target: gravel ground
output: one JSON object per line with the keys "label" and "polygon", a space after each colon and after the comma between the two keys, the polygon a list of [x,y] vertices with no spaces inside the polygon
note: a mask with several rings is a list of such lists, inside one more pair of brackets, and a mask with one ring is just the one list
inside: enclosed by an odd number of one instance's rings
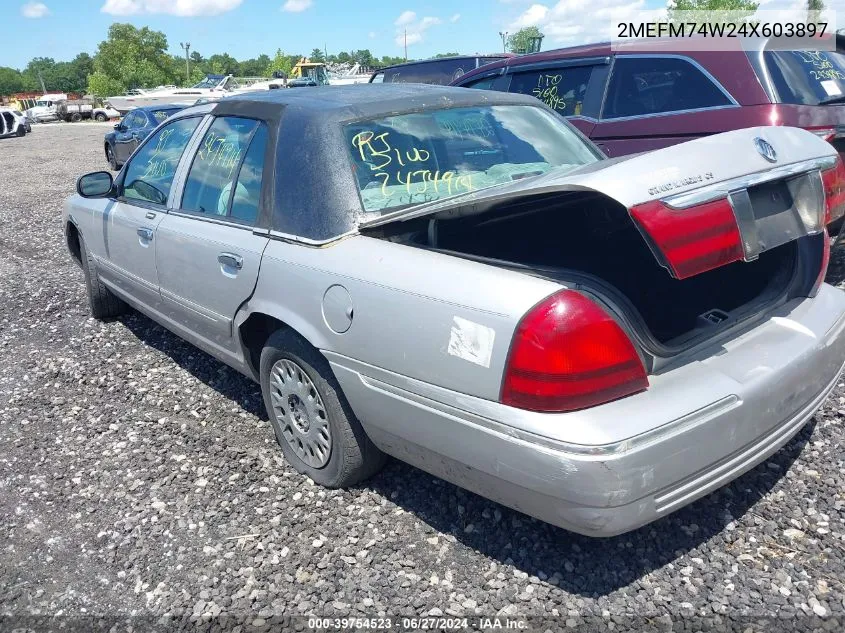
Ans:
{"label": "gravel ground", "polygon": [[[279,615],[549,615],[543,626],[564,629],[636,615],[645,619],[617,621],[616,630],[671,630],[702,616],[745,629],[751,618],[774,616],[785,628],[841,630],[845,576],[845,457],[842,446],[845,388],[842,383],[805,430],[777,455],[737,481],[693,505],[637,532],[608,540],[590,540],[538,522],[395,461],[366,485],[345,491],[324,491],[292,470],[281,457],[262,406],[258,387],[138,314],[105,324],[88,318],[81,272],[65,252],[60,221],[61,204],[80,173],[105,167],[101,143],[106,124],[38,125],[27,138],[0,140],[0,515],[0,612],[10,615],[137,616],[147,629],[154,618],[169,614],[209,625],[242,621],[251,632]],[[841,256],[833,269],[845,270]]]}

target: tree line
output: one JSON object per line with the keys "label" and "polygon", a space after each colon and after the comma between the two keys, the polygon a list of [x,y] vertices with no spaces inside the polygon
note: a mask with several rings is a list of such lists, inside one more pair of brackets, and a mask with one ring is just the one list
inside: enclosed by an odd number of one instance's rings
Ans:
{"label": "tree line", "polygon": [[[304,55],[287,53],[280,49],[272,56],[265,54],[239,61],[227,53],[205,56],[196,50],[190,53],[188,65],[184,56],[169,54],[166,34],[144,27],[138,28],[130,24],[114,23],[109,29],[107,38],[99,44],[96,54],[79,53],[72,61],[59,62],[47,57],[35,57],[22,70],[0,66],[0,95],[8,95],[20,92],[40,92],[42,88],[49,92],[82,92],[104,97],[123,93],[132,88],[147,88],[162,85],[192,85],[202,80],[206,74],[230,74],[241,77],[270,77],[275,70],[289,74],[296,62]],[[313,61],[358,64],[366,68],[377,68],[404,62],[404,57],[392,56],[375,57],[367,48],[327,55],[325,51],[315,48],[309,56]],[[190,65],[190,76],[186,73]]]}

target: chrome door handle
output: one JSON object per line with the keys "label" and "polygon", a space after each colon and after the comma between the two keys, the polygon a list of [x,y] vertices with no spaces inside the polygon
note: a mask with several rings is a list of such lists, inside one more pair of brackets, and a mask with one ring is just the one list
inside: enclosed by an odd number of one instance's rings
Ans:
{"label": "chrome door handle", "polygon": [[217,259],[219,263],[225,266],[238,269],[242,269],[243,265],[243,258],[239,255],[232,253],[225,252],[219,254]]}
{"label": "chrome door handle", "polygon": [[154,235],[153,230],[148,228],[138,228],[137,231],[138,236],[147,241],[152,240]]}

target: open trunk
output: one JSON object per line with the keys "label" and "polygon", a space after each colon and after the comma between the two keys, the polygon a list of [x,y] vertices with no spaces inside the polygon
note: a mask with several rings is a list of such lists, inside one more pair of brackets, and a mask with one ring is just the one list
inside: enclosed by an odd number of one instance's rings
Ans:
{"label": "open trunk", "polygon": [[480,214],[439,218],[420,218],[367,230],[368,234],[553,279],[588,292],[610,306],[624,320],[646,350],[657,356],[667,356],[757,315],[790,298],[810,294],[822,263],[822,234],[800,237],[760,253],[754,261],[737,261],[679,280],[661,264],[625,207],[601,193],[581,191],[538,195],[510,200]]}

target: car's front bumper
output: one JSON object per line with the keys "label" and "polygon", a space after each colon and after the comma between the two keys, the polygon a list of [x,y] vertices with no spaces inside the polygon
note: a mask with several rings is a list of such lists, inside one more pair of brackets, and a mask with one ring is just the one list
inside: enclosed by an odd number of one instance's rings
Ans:
{"label": "car's front bumper", "polygon": [[845,360],[845,293],[825,285],[816,298],[793,301],[761,324],[731,340],[702,350],[681,366],[652,377],[649,391],[584,411],[564,414],[542,414],[519,411],[385,372],[326,352],[348,400],[373,441],[388,453],[454,483],[553,524],[587,535],[610,536],[637,528],[679,508],[725,484],[772,455],[800,430],[834,387]]}

